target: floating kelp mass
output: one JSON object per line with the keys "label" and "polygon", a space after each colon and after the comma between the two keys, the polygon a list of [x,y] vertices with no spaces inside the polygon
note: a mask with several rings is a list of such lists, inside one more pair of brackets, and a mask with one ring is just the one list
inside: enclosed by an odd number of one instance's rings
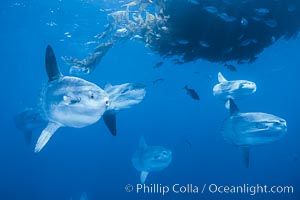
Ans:
{"label": "floating kelp mass", "polygon": [[120,41],[129,40],[143,41],[146,46],[164,58],[171,58],[175,64],[182,64],[199,59],[203,59],[213,62],[222,62],[235,61],[239,64],[254,62],[257,58],[258,54],[281,38],[288,39],[296,37],[300,27],[300,0],[202,0],[135,0],[128,3],[120,3],[119,9],[114,9],[107,14],[108,24],[105,26],[104,31],[95,36],[99,41],[100,45],[94,50],[93,54],[89,55],[82,61],[75,59],[67,59],[72,66],[71,69],[75,75],[77,71],[87,75],[93,71],[88,69],[94,69],[99,63],[110,47]]}
{"label": "floating kelp mass", "polygon": [[164,2],[164,15],[169,16],[166,23],[167,31],[158,30],[159,37],[149,43],[149,47],[153,50],[157,52],[162,56],[167,57],[179,56],[185,62],[193,61],[199,59],[203,59],[215,62],[238,61],[238,63],[251,62],[256,60],[258,54],[281,38],[289,39],[297,35],[300,27],[300,1],[296,0],[242,0],[195,0],[191,1],[185,0],[173,0]]}

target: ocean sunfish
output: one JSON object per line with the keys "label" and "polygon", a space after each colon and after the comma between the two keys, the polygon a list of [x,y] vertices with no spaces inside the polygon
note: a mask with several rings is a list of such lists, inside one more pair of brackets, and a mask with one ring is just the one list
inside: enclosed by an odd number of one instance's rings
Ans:
{"label": "ocean sunfish", "polygon": [[[104,89],[108,94],[110,101],[110,103],[103,115],[103,119],[111,134],[114,136],[117,134],[116,123],[116,115],[117,111],[128,108],[132,106],[141,102],[145,96],[146,92],[145,88],[142,84],[124,83],[126,84],[116,85],[113,86],[109,84]],[[44,128],[48,123],[42,117],[38,109],[28,108],[23,111],[17,114],[14,118],[16,128],[23,132],[26,140],[29,144],[31,141],[33,131],[37,131]],[[79,102],[79,98],[72,98],[65,96],[64,99],[69,104],[74,104]]]}
{"label": "ocean sunfish", "polygon": [[213,87],[213,95],[220,99],[226,101],[226,106],[228,109],[229,105],[228,99],[240,99],[256,92],[256,85],[254,82],[246,80],[233,80],[229,81],[225,79],[225,78],[220,71],[218,74],[218,81],[220,82]]}
{"label": "ocean sunfish", "polygon": [[287,124],[285,120],[279,117],[270,114],[259,112],[253,112],[243,113],[239,111],[236,105],[232,99],[229,99],[230,113],[230,117],[224,121],[222,129],[222,133],[225,141],[233,145],[240,147],[243,153],[245,165],[248,169],[249,165],[249,151],[250,147],[269,144],[277,141],[281,139],[286,136],[287,130]]}
{"label": "ocean sunfish", "polygon": [[137,150],[133,156],[132,161],[133,166],[139,171],[141,172],[140,177],[140,179],[141,183],[145,183],[147,177],[150,171],[159,171],[167,167],[168,167],[171,162],[172,158],[172,153],[169,149],[159,146],[148,146],[145,141],[143,137],[141,137],[139,144],[139,149]]}
{"label": "ocean sunfish", "polygon": [[102,89],[93,83],[92,83],[80,78],[62,75],[58,67],[53,49],[48,44],[46,51],[46,69],[49,80],[43,88],[40,99],[40,106],[41,116],[49,123],[42,132],[35,147],[35,152],[39,152],[46,144],[59,127],[64,127],[81,128],[96,123],[101,117],[106,110],[110,103],[108,94]]}

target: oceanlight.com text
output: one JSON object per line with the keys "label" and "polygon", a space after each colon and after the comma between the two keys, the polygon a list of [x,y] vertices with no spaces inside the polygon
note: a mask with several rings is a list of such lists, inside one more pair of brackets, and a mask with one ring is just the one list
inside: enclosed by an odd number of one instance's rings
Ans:
{"label": "oceanlight.com text", "polygon": [[207,184],[200,185],[190,184],[179,184],[177,183],[172,185],[156,184],[138,184],[134,185],[128,184],[124,187],[126,192],[133,192],[139,194],[155,194],[166,195],[170,193],[177,194],[202,194],[206,193],[215,194],[247,194],[253,196],[257,194],[294,194],[294,186],[272,186],[256,184],[256,185],[245,184],[239,185],[229,185]]}
{"label": "oceanlight.com text", "polygon": [[292,186],[274,186],[262,185],[258,184],[254,185],[245,184],[236,186],[231,185],[231,186],[220,185],[214,184],[207,185],[209,186],[204,185],[204,190],[206,190],[211,193],[238,194],[248,194],[254,196],[252,195],[261,194],[290,194],[294,193],[294,187]]}

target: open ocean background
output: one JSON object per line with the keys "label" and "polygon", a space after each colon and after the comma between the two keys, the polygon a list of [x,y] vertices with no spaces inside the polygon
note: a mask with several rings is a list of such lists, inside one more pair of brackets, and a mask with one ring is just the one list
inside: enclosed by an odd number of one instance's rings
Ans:
{"label": "open ocean background", "polygon": [[[82,192],[86,192],[89,200],[119,199],[247,199],[300,200],[300,137],[299,133],[300,95],[300,37],[290,40],[280,40],[262,52],[255,63],[240,65],[237,72],[231,72],[221,64],[201,60],[183,65],[174,65],[170,60],[161,58],[146,47],[144,43],[130,40],[118,43],[105,56],[100,64],[92,74],[82,77],[103,87],[108,83],[115,85],[130,82],[146,84],[147,95],[142,103],[131,108],[118,113],[117,119],[118,137],[112,137],[102,121],[82,129],[62,128],[54,135],[42,152],[35,154],[32,149],[41,131],[35,131],[32,145],[26,144],[23,134],[15,128],[13,118],[16,114],[24,109],[37,105],[40,90],[47,79],[44,62],[45,48],[49,43],[53,47],[63,74],[68,74],[69,67],[63,63],[60,56],[72,56],[82,58],[92,51],[94,46],[83,45],[87,42],[94,40],[93,36],[102,31],[106,21],[107,12],[100,12],[99,8],[109,8],[109,1],[81,1],[77,0],[45,1],[32,0],[16,1],[3,0],[0,4],[1,43],[0,52],[1,63],[0,72],[1,105],[0,138],[0,200],[59,200],[80,199]],[[259,111],[273,114],[286,119],[288,127],[288,136],[276,143],[251,149],[249,169],[244,168],[241,153],[237,148],[224,142],[220,131],[223,120],[228,116],[228,112],[224,107],[224,103],[213,96],[212,89],[217,82],[217,74],[220,70],[228,80],[241,79],[254,81],[257,85],[257,92],[243,100],[236,102],[242,112]],[[148,144],[163,146],[172,149],[173,159],[169,167],[162,171],[150,173],[146,184],[156,183],[170,186],[176,183],[198,185],[200,191],[203,184],[231,185],[256,184],[272,186],[294,186],[294,194],[260,194],[253,196],[246,194],[211,194],[207,191],[203,194],[168,194],[163,197],[159,194],[145,194],[127,193],[124,189],[125,185],[139,183],[139,174],[132,165],[131,158],[138,147],[139,138],[143,135]],[[200,101],[195,101],[189,97],[183,88],[185,84],[196,90],[200,96]],[[159,61],[165,62],[160,69],[151,68]],[[158,78],[164,78],[165,82],[158,84],[151,83]],[[191,142],[191,148],[186,142]]]}

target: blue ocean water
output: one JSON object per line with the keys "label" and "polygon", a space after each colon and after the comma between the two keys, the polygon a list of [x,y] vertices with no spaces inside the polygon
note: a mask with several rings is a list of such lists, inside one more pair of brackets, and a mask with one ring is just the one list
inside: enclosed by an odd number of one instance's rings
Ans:
{"label": "blue ocean water", "polygon": [[[300,159],[300,137],[298,133],[298,116],[300,112],[300,86],[299,73],[300,59],[299,55],[300,37],[289,40],[281,39],[263,51],[256,62],[239,66],[237,72],[231,72],[219,63],[212,63],[204,60],[178,65],[173,64],[170,59],[163,59],[146,47],[144,43],[129,40],[118,43],[110,50],[93,73],[82,78],[104,87],[108,82],[114,85],[129,82],[146,84],[147,93],[145,99],[138,105],[118,113],[117,118],[118,136],[112,138],[102,120],[93,125],[81,129],[67,128],[60,128],[41,153],[35,154],[33,149],[40,132],[34,132],[32,144],[27,144],[22,133],[15,128],[13,117],[25,108],[37,106],[40,90],[47,80],[44,63],[45,49],[49,43],[54,48],[58,62],[63,74],[68,74],[69,67],[60,58],[64,56],[85,57],[94,47],[83,44],[94,40],[94,36],[103,30],[107,13],[98,10],[116,5],[119,1],[45,1],[29,0],[25,1],[4,1],[0,2],[1,40],[1,90],[0,175],[0,199],[19,200],[23,199],[40,200],[80,199],[81,193],[86,192],[88,199],[240,199],[300,199]],[[257,85],[257,92],[243,100],[236,102],[242,112],[259,111],[273,114],[286,119],[288,126],[288,135],[276,143],[251,149],[250,169],[244,168],[241,153],[238,148],[224,142],[221,133],[222,122],[229,116],[223,102],[213,97],[212,88],[217,82],[217,74],[220,70],[227,79],[244,79],[254,81]],[[164,196],[160,193],[156,194],[128,192],[124,189],[127,184],[131,184],[135,187],[139,182],[139,174],[132,165],[131,158],[138,146],[140,136],[144,136],[148,144],[168,147],[173,153],[173,160],[169,167],[162,171],[150,173],[146,184],[159,184],[171,187],[175,184],[199,186],[199,193],[178,193],[170,192]],[[201,193],[203,185],[242,185],[293,186],[294,190],[292,194],[230,194],[205,192]],[[200,101],[195,101],[189,97],[183,89],[184,85],[194,88],[200,96]],[[165,78],[164,83],[152,84],[156,78]],[[161,61],[165,63],[158,69],[153,69],[154,64]]]}

